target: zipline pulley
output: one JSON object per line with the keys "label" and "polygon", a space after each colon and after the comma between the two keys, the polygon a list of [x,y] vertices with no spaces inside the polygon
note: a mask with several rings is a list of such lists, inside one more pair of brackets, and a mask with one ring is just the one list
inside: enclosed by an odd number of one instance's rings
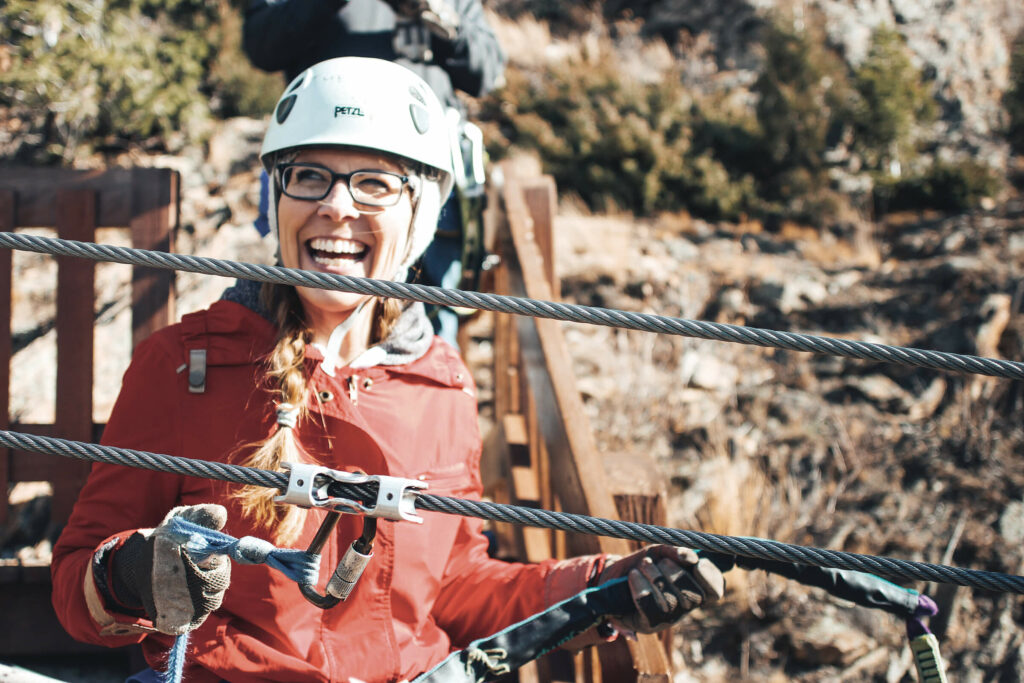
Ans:
{"label": "zipline pulley", "polygon": [[[427,488],[426,482],[396,477],[341,471],[306,463],[284,463],[289,475],[287,488],[282,495],[275,497],[276,502],[291,504],[304,508],[326,508],[327,513],[306,552],[310,555],[318,556],[337,525],[342,513],[361,515],[364,521],[362,533],[344,553],[322,595],[313,584],[300,584],[300,591],[309,602],[323,609],[329,609],[348,598],[370,560],[377,526],[377,519],[422,523],[423,519],[414,511],[417,492]],[[339,497],[330,494],[330,485],[338,483],[361,486],[370,491],[376,490],[376,502],[372,507],[354,498]]]}
{"label": "zipline pulley", "polygon": [[[289,474],[288,486],[285,493],[274,498],[275,502],[290,504],[305,508],[317,507],[345,513],[397,521],[410,521],[423,524],[423,518],[416,514],[415,505],[417,493],[428,488],[424,481],[405,478],[340,471],[305,463],[283,463]],[[356,499],[332,496],[328,488],[335,483],[364,486],[376,490],[376,503],[371,507]]]}

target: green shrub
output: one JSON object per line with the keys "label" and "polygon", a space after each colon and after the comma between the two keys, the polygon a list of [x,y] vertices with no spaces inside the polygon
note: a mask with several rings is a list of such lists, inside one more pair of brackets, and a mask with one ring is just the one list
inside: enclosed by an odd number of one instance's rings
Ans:
{"label": "green shrub", "polygon": [[868,166],[875,169],[884,168],[891,159],[907,164],[915,156],[914,131],[916,126],[933,120],[936,114],[936,105],[926,86],[920,70],[913,65],[903,37],[893,29],[881,26],[873,33],[869,54],[855,72],[854,85],[859,96],[853,111],[855,149],[863,155]]}
{"label": "green shrub", "polygon": [[280,78],[268,87],[271,77],[254,71],[239,51],[240,14],[244,0],[212,2],[205,0],[10,0],[0,4],[0,41],[10,57],[10,68],[0,74],[0,106],[7,116],[24,122],[17,159],[37,162],[70,161],[96,147],[142,144],[174,151],[186,143],[200,140],[212,116],[266,113],[273,105],[271,98],[281,91]]}
{"label": "green shrub", "polygon": [[796,31],[781,21],[765,25],[763,37],[765,64],[752,90],[759,96],[756,113],[761,131],[765,155],[760,176],[763,191],[773,198],[788,200],[796,186],[802,192],[814,192],[827,186],[825,157],[830,133],[848,120],[852,94],[847,81],[846,68],[836,55],[825,47],[823,40],[815,31]]}
{"label": "green shrub", "polygon": [[976,207],[982,198],[994,196],[1000,189],[1000,177],[994,170],[984,164],[971,160],[953,163],[937,162],[921,173],[897,179],[883,179],[876,183],[874,194],[876,213],[883,214],[890,211],[905,210],[934,209],[955,212]]}
{"label": "green shrub", "polygon": [[213,37],[219,40],[219,45],[210,65],[205,89],[210,92],[211,108],[219,117],[246,116],[260,118],[272,111],[285,86],[283,73],[268,74],[253,67],[241,48],[242,24],[242,15],[240,11],[222,7],[221,16]]}
{"label": "green shrub", "polygon": [[562,190],[573,192],[594,210],[623,209],[641,214],[682,209],[710,217],[733,217],[746,210],[755,198],[752,178],[733,177],[725,166],[713,157],[713,151],[693,146],[694,103],[674,73],[650,84],[623,75],[613,57],[606,53],[592,61],[572,60],[549,67],[537,76],[510,68],[505,88],[484,101],[479,117],[488,123],[488,147],[493,158],[500,158],[512,146],[535,150]]}

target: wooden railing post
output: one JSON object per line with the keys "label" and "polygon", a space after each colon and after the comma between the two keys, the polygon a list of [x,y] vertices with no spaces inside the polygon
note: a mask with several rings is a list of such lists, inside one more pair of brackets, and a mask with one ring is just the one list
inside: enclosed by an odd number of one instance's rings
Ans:
{"label": "wooden railing post", "polygon": [[[511,461],[511,496],[516,503],[524,492],[536,497],[543,507],[609,518],[619,517],[618,505],[645,514],[652,511],[647,501],[619,493],[607,477],[574,377],[572,361],[559,321],[519,316],[506,323],[507,316],[495,318],[496,416],[507,437],[514,435],[527,445],[506,443]],[[497,292],[543,300],[557,300],[560,296],[554,245],[555,188],[552,178],[534,178],[523,181],[506,174],[503,202],[508,232],[501,251],[502,265],[495,279]],[[526,680],[560,681],[669,683],[670,663],[659,637],[642,635],[637,641],[617,644],[577,656],[573,675],[564,657],[542,661]],[[624,555],[632,549],[630,543],[621,539],[549,533],[542,548],[547,557],[601,552]],[[526,559],[535,560],[541,551],[536,544],[527,544]],[[520,385],[516,401],[508,400],[516,383]],[[516,465],[524,466],[517,477]]]}
{"label": "wooden railing post", "polygon": [[[168,228],[174,224],[178,208],[179,176],[169,169],[140,168],[132,170],[131,216],[130,223],[133,248],[170,252],[174,251],[174,232]],[[132,347],[174,321],[174,271],[134,266],[132,278]]]}
{"label": "wooden railing post", "polygon": [[[56,227],[58,237],[93,242],[96,228],[131,228],[133,246],[172,252],[178,219],[179,174],[167,169],[130,169],[86,170],[0,166],[0,230],[13,231],[23,227]],[[93,442],[103,425],[94,423],[92,399],[95,313],[95,262],[85,259],[59,256],[56,312],[57,360],[57,396],[54,424],[10,423],[12,343],[12,250],[0,248],[0,324],[6,324],[9,332],[0,336],[0,354],[5,360],[2,373],[4,389],[0,405],[0,426],[32,434]],[[3,559],[0,563],[0,639],[0,657],[93,652],[97,647],[73,641],[58,623],[50,602],[49,567],[43,564]],[[6,493],[0,503],[0,519],[11,523],[6,494],[11,483],[48,480],[52,486],[51,523],[58,525],[65,523],[90,466],[85,462],[49,455],[0,448],[0,491]],[[173,271],[147,269],[133,275],[133,340],[137,342],[173,320]]]}
{"label": "wooden railing post", "polygon": [[[94,305],[95,261],[61,255],[58,259],[56,323],[57,347],[57,378],[55,430],[61,438],[86,442],[92,441],[92,405],[94,330]],[[92,190],[59,190],[57,194],[56,223],[58,238],[90,242],[95,241],[96,215],[96,195]],[[53,477],[52,521],[61,525],[69,517],[73,504],[89,470],[89,463],[66,459],[60,463],[59,476]]]}

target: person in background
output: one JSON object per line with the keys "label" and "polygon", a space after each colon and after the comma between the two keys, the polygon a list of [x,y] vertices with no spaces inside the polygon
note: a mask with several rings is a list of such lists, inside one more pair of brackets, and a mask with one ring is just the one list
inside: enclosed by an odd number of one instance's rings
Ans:
{"label": "person in background", "polygon": [[[330,58],[346,56],[369,57],[393,61],[411,69],[429,84],[444,105],[464,120],[465,112],[454,91],[458,90],[476,98],[488,93],[502,82],[506,58],[486,18],[480,0],[252,0],[244,17],[243,48],[253,65],[265,71],[283,71],[289,81],[308,66]],[[416,283],[453,288],[459,286],[462,275],[463,219],[459,203],[454,196],[443,206],[437,236],[417,266]],[[427,306],[435,332],[457,348],[458,315],[447,307]],[[268,235],[266,175],[261,190],[260,215],[255,225],[262,235]]]}
{"label": "person in background", "polygon": [[[325,611],[307,601],[293,582],[262,564],[232,564],[222,555],[198,564],[170,528],[172,515],[237,537],[256,536],[284,547],[307,548],[317,533],[322,512],[274,503],[274,490],[97,462],[52,553],[53,605],[62,624],[75,639],[112,648],[140,642],[149,665],[160,669],[174,635],[190,633],[184,681],[192,683],[323,682],[393,683],[428,671],[453,651],[602,582],[626,576],[634,609],[616,627],[649,633],[667,628],[692,610],[723,596],[724,580],[713,564],[688,550],[656,545],[623,557],[596,555],[532,564],[510,563],[488,557],[481,519],[439,514],[425,515],[422,524],[380,522],[372,557],[347,600]],[[137,347],[103,436],[103,444],[276,471],[291,462],[425,481],[431,493],[480,500],[480,440],[474,384],[457,351],[434,335],[422,305],[368,295],[239,281],[216,304],[156,333]],[[277,104],[260,155],[271,178],[270,221],[282,265],[316,272],[402,281],[433,237],[441,207],[452,188],[453,171],[442,105],[424,80],[394,62],[350,57],[320,62],[296,77]],[[337,526],[325,534],[318,586],[325,584],[344,553],[361,534],[361,519],[344,514]],[[593,627],[593,643],[612,636]]]}

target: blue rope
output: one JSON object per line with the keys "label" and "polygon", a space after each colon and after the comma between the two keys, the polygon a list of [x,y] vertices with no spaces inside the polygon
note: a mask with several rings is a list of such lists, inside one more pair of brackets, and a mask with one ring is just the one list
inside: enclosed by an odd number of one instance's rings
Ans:
{"label": "blue rope", "polygon": [[[250,536],[236,538],[222,532],[199,525],[176,516],[167,523],[170,536],[182,544],[194,561],[201,561],[213,555],[226,555],[240,564],[265,564],[299,584],[315,585],[319,577],[320,556],[294,549],[280,549],[267,541]],[[169,652],[166,671],[157,673],[163,683],[181,683],[187,651],[189,632],[177,636]]]}
{"label": "blue rope", "polygon": [[227,534],[194,523],[175,516],[169,523],[169,530],[172,536],[184,546],[194,560],[200,561],[214,554],[228,555],[232,559],[241,564],[264,564],[283,573],[286,577],[300,584],[316,584],[318,580],[320,559],[319,555],[310,555],[303,550],[291,549],[280,549],[265,540],[249,536],[237,539]]}
{"label": "blue rope", "polygon": [[190,634],[187,632],[176,637],[172,646],[168,653],[167,666],[165,671],[161,672],[157,672],[157,676],[161,683],[178,683],[182,682],[185,661],[187,656],[187,649]]}

